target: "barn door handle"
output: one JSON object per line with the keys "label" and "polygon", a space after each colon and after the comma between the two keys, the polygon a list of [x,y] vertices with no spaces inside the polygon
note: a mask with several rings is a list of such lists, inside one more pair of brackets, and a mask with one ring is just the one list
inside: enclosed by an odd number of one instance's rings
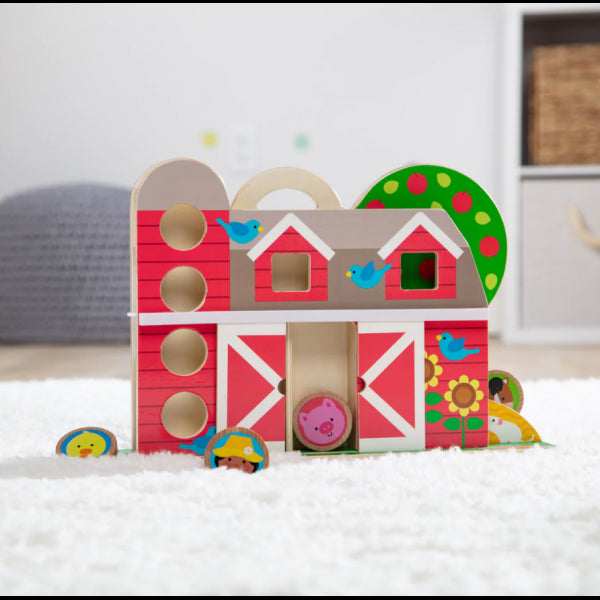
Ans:
{"label": "barn door handle", "polygon": [[333,188],[323,179],[310,171],[294,167],[278,167],[261,172],[244,184],[237,194],[232,204],[232,209],[256,210],[259,202],[267,195],[275,191],[287,189],[297,190],[305,193],[313,199],[317,209],[343,209],[340,200]]}
{"label": "barn door handle", "polygon": [[583,220],[583,218],[579,210],[574,205],[569,205],[567,208],[568,214],[572,225],[578,238],[583,241],[587,245],[596,249],[600,249],[600,238],[593,235],[586,226]]}

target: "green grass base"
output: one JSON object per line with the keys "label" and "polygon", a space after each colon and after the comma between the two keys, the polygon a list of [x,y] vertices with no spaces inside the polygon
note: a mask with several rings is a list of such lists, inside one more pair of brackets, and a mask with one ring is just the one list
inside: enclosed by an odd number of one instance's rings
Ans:
{"label": "green grass base", "polygon": [[[424,450],[395,450],[381,451],[363,452],[351,449],[327,451],[325,452],[306,450],[301,451],[301,455],[312,456],[325,456],[348,455],[368,456],[392,453],[420,452],[434,450],[439,448],[432,448]],[[502,444],[495,444],[483,447],[470,447],[462,449],[464,451],[474,451],[501,450],[510,448],[523,449],[531,448],[536,446],[549,447],[554,447],[554,445],[541,441],[539,442],[526,442]],[[449,448],[443,448],[443,450],[449,450],[455,448],[459,448],[457,445]]]}

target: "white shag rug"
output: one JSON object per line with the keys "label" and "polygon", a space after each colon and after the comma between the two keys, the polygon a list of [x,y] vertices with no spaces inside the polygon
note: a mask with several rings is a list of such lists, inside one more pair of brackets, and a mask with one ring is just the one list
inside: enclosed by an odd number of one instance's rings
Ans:
{"label": "white shag rug", "polygon": [[525,402],[522,414],[554,448],[478,452],[436,451],[363,457],[308,458],[294,453],[271,454],[271,467],[254,475],[222,469],[206,470],[200,456],[131,454],[83,460],[54,455],[57,439],[74,428],[97,425],[115,432],[121,449],[131,447],[129,381],[104,379],[0,383],[0,594],[5,595],[491,595],[591,595],[600,592],[600,379],[524,382]]}

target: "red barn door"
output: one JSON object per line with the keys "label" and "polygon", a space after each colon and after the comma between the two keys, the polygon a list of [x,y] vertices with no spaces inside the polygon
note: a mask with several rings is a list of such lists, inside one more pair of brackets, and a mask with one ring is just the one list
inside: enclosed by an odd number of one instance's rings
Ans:
{"label": "red barn door", "polygon": [[261,435],[271,450],[285,450],[285,397],[280,390],[280,384],[286,374],[286,324],[220,324],[218,328],[217,428],[218,431],[228,427],[244,427],[252,429]]}
{"label": "red barn door", "polygon": [[405,450],[420,450],[425,448],[424,371],[424,323],[370,323],[358,322],[358,373],[363,387],[359,394],[359,451],[366,452]]}

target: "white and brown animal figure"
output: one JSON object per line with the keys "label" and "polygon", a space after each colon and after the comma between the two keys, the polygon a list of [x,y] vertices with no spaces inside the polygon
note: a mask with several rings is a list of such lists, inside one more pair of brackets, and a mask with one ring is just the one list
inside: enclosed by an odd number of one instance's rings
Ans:
{"label": "white and brown animal figure", "polygon": [[514,375],[510,374],[508,371],[489,371],[489,399],[502,404],[520,413],[522,409],[524,397],[523,390],[521,385]]}
{"label": "white and brown animal figure", "polygon": [[528,442],[538,442],[542,439],[537,432],[528,421],[523,418],[519,413],[498,402],[491,400],[489,402],[489,445]]}

